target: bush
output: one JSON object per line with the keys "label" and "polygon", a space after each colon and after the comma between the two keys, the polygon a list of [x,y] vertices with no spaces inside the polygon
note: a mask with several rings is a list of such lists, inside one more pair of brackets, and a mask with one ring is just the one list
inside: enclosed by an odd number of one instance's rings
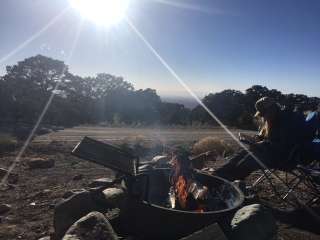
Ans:
{"label": "bush", "polygon": [[11,136],[9,135],[0,135],[0,153],[9,152],[11,152],[15,150],[17,146],[17,140]]}
{"label": "bush", "polygon": [[198,154],[204,153],[210,151],[215,157],[220,156],[224,157],[229,155],[233,153],[233,151],[232,147],[223,140],[213,137],[206,137],[196,142],[198,143],[195,143],[192,149],[192,153],[195,155],[200,155]]}

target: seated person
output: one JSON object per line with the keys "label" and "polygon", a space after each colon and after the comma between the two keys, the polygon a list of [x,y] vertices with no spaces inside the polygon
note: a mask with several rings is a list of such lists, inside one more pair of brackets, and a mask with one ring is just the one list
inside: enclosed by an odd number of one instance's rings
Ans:
{"label": "seated person", "polygon": [[[296,164],[293,160],[288,162],[290,154],[295,146],[303,144],[304,142],[311,141],[309,137],[304,131],[305,125],[304,114],[280,108],[282,107],[271,98],[265,97],[256,102],[255,107],[257,111],[255,117],[261,118],[262,124],[258,135],[249,139],[245,135],[240,135],[240,140],[249,143],[249,151],[255,156],[266,166],[273,169],[279,169],[290,168]],[[214,174],[232,181],[238,179],[242,179],[246,177],[252,172],[261,168],[257,161],[245,150],[241,150],[229,159],[228,162],[216,170]]]}

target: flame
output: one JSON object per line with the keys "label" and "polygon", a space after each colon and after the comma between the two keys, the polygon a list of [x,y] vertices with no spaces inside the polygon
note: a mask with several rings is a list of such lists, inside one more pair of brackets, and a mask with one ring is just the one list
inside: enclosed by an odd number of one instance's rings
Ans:
{"label": "flame", "polygon": [[188,192],[186,178],[185,180],[184,176],[180,175],[175,185],[176,190],[177,194],[177,198],[179,203],[181,207],[181,208],[185,209],[187,206],[187,202]]}
{"label": "flame", "polygon": [[173,171],[170,179],[171,187],[169,193],[169,200],[172,208],[176,208],[176,201],[177,201],[180,209],[187,210],[192,210],[201,213],[206,211],[206,207],[201,202],[202,195],[207,193],[207,187],[199,186],[196,181],[192,178],[192,171],[189,159],[184,157],[176,157],[172,159],[171,163],[173,167]]}

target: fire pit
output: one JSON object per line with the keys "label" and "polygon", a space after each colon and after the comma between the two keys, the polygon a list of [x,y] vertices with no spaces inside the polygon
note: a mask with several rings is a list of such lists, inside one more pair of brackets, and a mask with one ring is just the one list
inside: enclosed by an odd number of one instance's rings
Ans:
{"label": "fire pit", "polygon": [[[175,170],[157,168],[143,172],[139,172],[139,159],[129,153],[125,152],[117,147],[94,140],[86,137],[76,146],[72,153],[74,155],[113,169],[118,171],[124,175],[123,179],[128,191],[128,200],[124,208],[120,212],[120,223],[119,229],[122,233],[134,236],[140,239],[178,239],[201,229],[206,226],[216,222],[225,222],[243,204],[244,198],[243,194],[236,186],[224,179],[206,174],[202,172],[196,171],[190,168],[188,161],[183,157],[176,158],[177,162]],[[181,187],[179,181],[171,181],[179,179],[182,175],[185,184],[182,189],[185,197],[187,189],[191,194],[190,186],[196,186],[192,189],[201,190],[207,189],[210,201],[206,203],[205,208],[184,208],[186,204],[181,203],[181,199],[185,200],[184,197],[178,197],[178,207],[182,207],[181,210],[174,207],[169,197],[173,186],[177,188]],[[196,193],[193,200],[201,200]],[[198,185],[203,187],[197,188]]]}
{"label": "fire pit", "polygon": [[171,169],[155,169],[138,175],[127,182],[131,197],[127,205],[128,208],[122,216],[123,220],[129,222],[123,230],[128,234],[148,239],[176,239],[190,234],[202,228],[215,222],[223,221],[234,213],[242,204],[244,200],[243,194],[239,189],[229,182],[219,177],[209,175],[199,172],[193,172],[196,180],[203,183],[217,194],[220,200],[217,205],[214,211],[201,212],[171,209],[168,203],[168,194],[170,187],[169,177]]}

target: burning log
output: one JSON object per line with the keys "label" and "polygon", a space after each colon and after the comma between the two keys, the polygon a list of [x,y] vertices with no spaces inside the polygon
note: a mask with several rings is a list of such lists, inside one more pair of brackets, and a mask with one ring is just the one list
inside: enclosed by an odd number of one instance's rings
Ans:
{"label": "burning log", "polygon": [[186,151],[181,151],[175,154],[171,162],[173,168],[172,173],[170,179],[171,187],[169,191],[169,200],[171,208],[176,208],[186,210],[192,210],[202,212],[206,211],[206,200],[211,198],[208,187],[204,186],[193,177],[193,171],[190,160]]}

